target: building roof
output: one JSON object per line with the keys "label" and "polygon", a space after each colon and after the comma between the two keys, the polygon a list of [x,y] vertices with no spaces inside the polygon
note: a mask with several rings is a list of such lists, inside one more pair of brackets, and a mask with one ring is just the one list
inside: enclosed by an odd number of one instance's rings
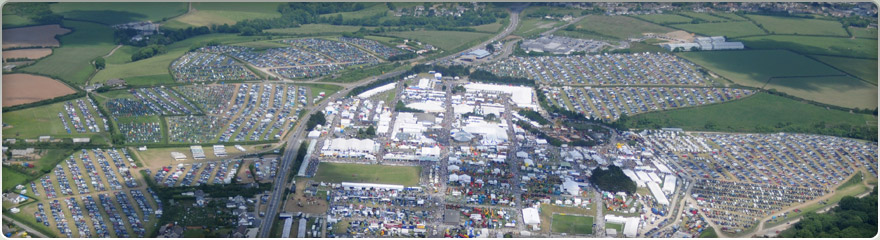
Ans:
{"label": "building roof", "polygon": [[539,224],[541,223],[540,218],[538,211],[538,209],[533,207],[529,207],[531,208],[526,208],[522,210],[524,223],[528,225],[534,225]]}

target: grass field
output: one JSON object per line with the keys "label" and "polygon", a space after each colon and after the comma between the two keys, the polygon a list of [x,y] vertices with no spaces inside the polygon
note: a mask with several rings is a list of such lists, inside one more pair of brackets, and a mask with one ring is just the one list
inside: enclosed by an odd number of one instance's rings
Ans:
{"label": "grass field", "polygon": [[639,15],[635,17],[651,22],[659,24],[680,23],[690,23],[693,19],[684,16],[673,14],[651,14],[647,15]]}
{"label": "grass field", "polygon": [[156,22],[182,14],[187,11],[187,3],[181,2],[122,2],[97,4],[81,2],[62,2],[49,5],[52,11],[61,15],[68,19],[72,19],[98,22],[110,25],[138,21],[151,21]]}
{"label": "grass field", "polygon": [[309,87],[311,90],[311,95],[309,99],[314,99],[318,96],[320,92],[324,92],[325,96],[329,96],[335,93],[343,88],[342,86],[326,84],[300,84],[303,86]]}
{"label": "grass field", "polygon": [[341,12],[337,13],[321,14],[320,17],[335,17],[338,15],[342,15],[344,19],[357,19],[375,16],[375,15],[384,13],[390,10],[385,3],[372,3],[364,2],[365,8],[361,10],[352,12]]}
{"label": "grass field", "polygon": [[681,24],[671,25],[674,27],[682,29],[686,31],[708,36],[725,36],[729,38],[744,36],[759,35],[765,34],[765,32],[750,22],[746,21],[740,21],[738,22],[705,23],[695,24]]}
{"label": "grass field", "polygon": [[878,60],[838,57],[817,55],[813,55],[812,57],[820,61],[837,68],[843,71],[851,74],[861,79],[874,84],[877,85],[878,81]]}
{"label": "grass field", "polygon": [[282,15],[277,11],[277,7],[283,3],[277,2],[193,2],[192,5],[195,11],[189,13],[173,19],[166,27],[177,28],[191,26],[206,26],[227,24],[232,25],[239,21],[247,19],[261,19],[276,18]]}
{"label": "grass field", "polygon": [[757,49],[787,49],[806,54],[815,54],[832,55],[867,58],[877,58],[877,40],[873,39],[855,38],[857,39],[834,37],[802,36],[778,35],[772,35],[768,36],[759,36],[734,39],[737,41],[742,41],[748,48]]}
{"label": "grass field", "polygon": [[577,234],[581,235],[586,234],[593,234],[592,224],[593,226],[594,217],[590,216],[577,216],[573,215],[553,214],[552,219],[552,232],[557,233]]}
{"label": "grass field", "polygon": [[35,149],[39,151],[42,151],[40,159],[38,159],[36,164],[42,171],[47,172],[51,171],[58,163],[67,157],[73,154],[74,150],[70,149]]}
{"label": "grass field", "polygon": [[410,31],[406,32],[397,32],[385,33],[389,35],[398,37],[417,40],[425,44],[430,44],[438,48],[449,51],[462,47],[465,44],[482,39],[487,39],[492,35],[487,33],[469,32],[447,31]]}
{"label": "grass field", "polygon": [[549,30],[555,27],[565,24],[564,22],[552,20],[530,18],[526,18],[521,20],[519,24],[515,30],[512,34],[526,38],[530,38]]}
{"label": "grass field", "polygon": [[622,234],[623,232],[623,224],[611,223],[606,223],[605,225],[605,229],[616,229],[616,230],[618,234]]}
{"label": "grass field", "polygon": [[729,19],[729,20],[738,21],[746,21],[747,19],[733,13],[719,12],[715,12],[711,14],[718,16]]}
{"label": "grass field", "polygon": [[878,37],[878,33],[876,28],[867,28],[853,27],[849,27],[848,29],[851,34],[856,37],[859,38],[877,39]]}
{"label": "grass field", "polygon": [[[332,25],[327,24],[304,24],[299,27],[293,28],[269,29],[263,31],[265,32],[272,33],[276,33],[296,35],[309,35],[328,34],[326,35],[334,34],[338,34],[348,32],[354,32],[358,31],[362,27],[358,26]],[[374,29],[374,27],[367,27],[367,29]]]}
{"label": "grass field", "polygon": [[394,184],[409,186],[413,186],[418,185],[421,167],[415,166],[394,166],[376,165],[354,164],[332,163],[321,162],[318,168],[318,171],[313,180],[320,182],[352,182],[371,183]]}
{"label": "grass field", "polygon": [[[12,127],[3,129],[3,138],[36,138],[40,136],[47,135],[57,138],[86,137],[92,137],[93,143],[100,138],[108,138],[108,133],[104,132],[98,133],[89,132],[81,133],[77,133],[67,118],[66,112],[63,106],[65,102],[59,102],[52,104],[46,105],[14,111],[4,113],[2,117],[4,123],[11,125]],[[58,117],[58,112],[65,112],[65,116],[71,129],[71,133],[66,132],[61,121]],[[93,115],[98,122],[99,127],[103,128],[103,124],[93,111]],[[81,112],[78,115],[83,123],[85,122]]]}
{"label": "grass field", "polygon": [[850,108],[873,109],[877,107],[877,87],[866,82],[849,76],[838,76],[834,77],[815,77],[793,78],[776,78],[771,80],[765,87],[767,89],[775,89],[790,95],[823,103]]}
{"label": "grass field", "polygon": [[131,57],[138,49],[138,47],[125,45],[116,50],[113,54],[108,57],[105,57],[106,64],[119,64],[131,62]]}
{"label": "grass field", "polygon": [[712,22],[721,21],[728,21],[728,19],[718,17],[711,15],[707,13],[702,13],[686,11],[684,11],[680,13],[694,19],[698,19],[700,20]]}
{"label": "grass field", "polygon": [[700,238],[717,238],[718,236],[714,229],[715,228],[709,227],[705,229],[701,233],[699,237]]}
{"label": "grass field", "polygon": [[9,28],[25,26],[34,25],[37,23],[28,18],[17,15],[14,14],[10,7],[2,7],[2,28]]}
{"label": "grass field", "polygon": [[[790,123],[794,127],[813,128],[818,124],[824,123],[831,124],[846,124],[863,126],[869,121],[877,122],[875,116],[863,114],[854,114],[844,111],[825,108],[766,93],[758,93],[750,97],[726,103],[689,108],[647,113],[633,116],[630,122],[633,127],[680,127],[687,130],[706,131],[759,132],[759,127],[770,128],[778,124]],[[705,127],[709,121],[717,125],[716,129],[709,129]],[[644,120],[650,123],[638,123]]]}
{"label": "grass field", "polygon": [[[539,215],[541,220],[541,231],[546,233],[552,230],[551,225],[552,220],[555,214],[571,214],[587,216],[592,216],[596,214],[596,205],[595,203],[591,205],[591,209],[587,209],[578,207],[568,207],[558,206],[546,204],[542,204]],[[592,227],[592,224],[589,225]]]}
{"label": "grass field", "polygon": [[48,75],[75,84],[82,84],[86,82],[89,76],[95,69],[90,62],[97,57],[105,55],[115,46],[113,43],[113,30],[106,26],[90,22],[70,21],[65,20],[62,25],[64,28],[73,28],[73,32],[60,37],[61,47],[55,48],[53,54],[21,69],[21,71]]}
{"label": "grass field", "polygon": [[838,75],[842,73],[826,65],[790,51],[780,50],[757,50],[755,51],[718,51],[686,52],[679,55],[740,85],[755,87],[763,87],[770,77],[793,76],[805,76]]}
{"label": "grass field", "polygon": [[13,188],[17,185],[26,183],[28,176],[18,172],[14,170],[9,169],[6,167],[2,167],[2,186],[3,190],[9,190]]}
{"label": "grass field", "polygon": [[[624,39],[634,37],[641,37],[643,33],[666,33],[676,30],[634,18],[625,16],[588,15],[579,22],[574,24],[576,31],[559,31],[560,35],[567,35],[573,37],[583,36],[588,38],[597,36],[608,36],[605,38],[620,39]],[[616,27],[610,28],[607,26],[614,26]]]}
{"label": "grass field", "polygon": [[176,42],[167,46],[168,52],[153,57],[133,62],[118,64],[114,64],[108,63],[105,69],[100,71],[93,77],[92,82],[105,82],[110,79],[117,78],[124,78],[129,85],[150,85],[173,82],[169,69],[170,64],[190,49],[190,47],[213,40],[217,40],[224,43],[248,41],[260,37],[252,37],[239,36],[232,34],[209,34],[190,38],[182,41]]}
{"label": "grass field", "polygon": [[492,33],[496,33],[497,32],[501,29],[502,25],[500,22],[498,22],[487,24],[475,26],[471,27],[480,32]]}
{"label": "grass field", "polygon": [[796,18],[772,16],[754,15],[745,15],[749,18],[753,20],[758,24],[762,25],[763,28],[775,34],[788,34],[811,35],[842,36],[847,37],[848,35],[842,26],[840,22],[824,20],[803,18]]}

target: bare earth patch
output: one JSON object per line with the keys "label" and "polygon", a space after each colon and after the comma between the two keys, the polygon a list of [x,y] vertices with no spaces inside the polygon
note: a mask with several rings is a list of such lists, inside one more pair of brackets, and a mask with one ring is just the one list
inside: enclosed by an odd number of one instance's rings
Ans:
{"label": "bare earth patch", "polygon": [[3,60],[12,59],[17,59],[24,58],[33,60],[42,58],[51,54],[53,49],[47,48],[40,48],[38,49],[22,49],[14,50],[2,51]]}
{"label": "bare earth patch", "polygon": [[61,82],[50,78],[36,75],[24,74],[2,74],[2,106],[6,107],[35,102],[75,93],[75,91]]}
{"label": "bare earth patch", "polygon": [[57,35],[66,34],[72,30],[62,28],[57,24],[52,25],[47,25],[8,29],[4,29],[2,32],[2,49],[24,47],[56,47],[60,46],[59,41],[54,37]]}

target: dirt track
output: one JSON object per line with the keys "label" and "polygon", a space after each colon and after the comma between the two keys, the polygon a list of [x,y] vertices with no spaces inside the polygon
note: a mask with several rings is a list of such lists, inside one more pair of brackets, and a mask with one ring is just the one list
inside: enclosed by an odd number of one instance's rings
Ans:
{"label": "dirt track", "polygon": [[29,103],[75,93],[75,91],[61,82],[50,78],[36,75],[24,74],[2,74],[2,106],[5,107]]}
{"label": "dirt track", "polygon": [[29,27],[15,28],[2,31],[2,49],[24,47],[56,47],[60,46],[59,41],[55,38],[55,35],[65,34],[72,30],[62,28],[57,24],[52,25],[46,25]]}

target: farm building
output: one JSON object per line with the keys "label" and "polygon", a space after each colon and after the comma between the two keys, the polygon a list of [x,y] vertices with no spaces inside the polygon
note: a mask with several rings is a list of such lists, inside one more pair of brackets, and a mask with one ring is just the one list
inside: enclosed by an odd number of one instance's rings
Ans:
{"label": "farm building", "polygon": [[490,53],[484,49],[477,49],[466,54],[468,55],[472,55],[476,57],[478,59],[482,59],[492,54]]}

